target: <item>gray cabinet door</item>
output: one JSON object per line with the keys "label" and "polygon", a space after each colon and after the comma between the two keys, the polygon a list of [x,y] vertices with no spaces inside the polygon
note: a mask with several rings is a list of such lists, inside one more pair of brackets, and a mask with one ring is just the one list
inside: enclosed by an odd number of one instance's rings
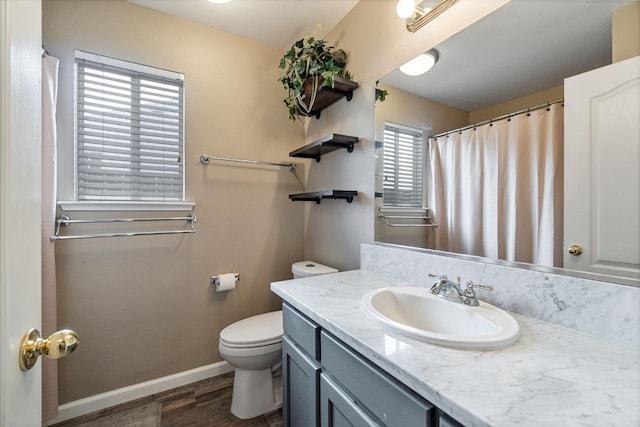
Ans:
{"label": "gray cabinet door", "polygon": [[438,412],[436,418],[437,422],[436,423],[436,427],[465,427],[447,415],[438,410]]}
{"label": "gray cabinet door", "polygon": [[283,427],[317,427],[319,422],[319,387],[320,365],[305,354],[285,335],[283,339],[282,347],[283,363],[282,369],[283,391]]}
{"label": "gray cabinet door", "polygon": [[321,427],[379,427],[380,425],[367,415],[356,403],[352,397],[333,381],[324,372],[320,377],[320,423]]}

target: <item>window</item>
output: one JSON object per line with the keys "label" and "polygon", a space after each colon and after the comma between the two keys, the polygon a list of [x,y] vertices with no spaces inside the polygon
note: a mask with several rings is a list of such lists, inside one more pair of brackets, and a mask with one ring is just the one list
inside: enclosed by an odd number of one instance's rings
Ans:
{"label": "window", "polygon": [[184,201],[184,78],[182,74],[84,52],[76,51],[76,156],[75,187],[76,201]]}
{"label": "window", "polygon": [[386,123],[384,128],[383,203],[386,206],[409,207],[423,207],[423,166],[424,162],[423,137],[421,130],[394,124]]}

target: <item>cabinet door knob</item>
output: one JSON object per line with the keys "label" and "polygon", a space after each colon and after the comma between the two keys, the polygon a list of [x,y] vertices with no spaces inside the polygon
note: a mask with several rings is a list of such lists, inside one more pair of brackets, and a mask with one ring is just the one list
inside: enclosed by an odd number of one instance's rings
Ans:
{"label": "cabinet door knob", "polygon": [[577,256],[583,253],[583,250],[581,246],[579,245],[574,244],[569,247],[568,252],[570,255]]}

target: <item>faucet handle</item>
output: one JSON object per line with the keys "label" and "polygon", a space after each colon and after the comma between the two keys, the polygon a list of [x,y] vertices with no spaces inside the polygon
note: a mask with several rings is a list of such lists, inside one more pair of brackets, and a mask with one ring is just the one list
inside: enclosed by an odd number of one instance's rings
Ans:
{"label": "faucet handle", "polygon": [[466,284],[467,289],[471,289],[471,290],[475,288],[491,291],[493,290],[493,286],[491,285],[487,285],[483,284],[475,283],[471,281],[467,281]]}
{"label": "faucet handle", "polygon": [[476,297],[475,288],[487,290],[491,290],[494,288],[490,285],[476,284],[471,281],[466,281],[466,288],[463,292],[462,299],[463,303],[470,306],[478,306],[479,302]]}

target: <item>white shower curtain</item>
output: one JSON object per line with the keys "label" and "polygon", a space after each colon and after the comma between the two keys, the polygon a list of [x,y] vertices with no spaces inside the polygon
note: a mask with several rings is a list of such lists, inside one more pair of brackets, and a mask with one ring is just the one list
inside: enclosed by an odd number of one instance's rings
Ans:
{"label": "white shower curtain", "polygon": [[[58,74],[59,60],[46,54],[42,57],[42,118],[41,122],[42,132],[42,230],[41,235],[42,239],[42,334],[45,338],[57,330],[56,301],[56,283],[55,250],[54,243],[50,238],[55,229],[56,205],[56,113],[56,105],[58,85]],[[43,370],[42,385],[43,396],[42,407],[43,421],[50,420],[58,414],[58,378],[57,361],[42,357]]]}
{"label": "white shower curtain", "polygon": [[547,107],[485,125],[429,140],[432,186],[429,196],[429,201],[436,224],[436,249],[499,259],[560,267],[562,263],[563,161],[563,107],[558,103]]}

